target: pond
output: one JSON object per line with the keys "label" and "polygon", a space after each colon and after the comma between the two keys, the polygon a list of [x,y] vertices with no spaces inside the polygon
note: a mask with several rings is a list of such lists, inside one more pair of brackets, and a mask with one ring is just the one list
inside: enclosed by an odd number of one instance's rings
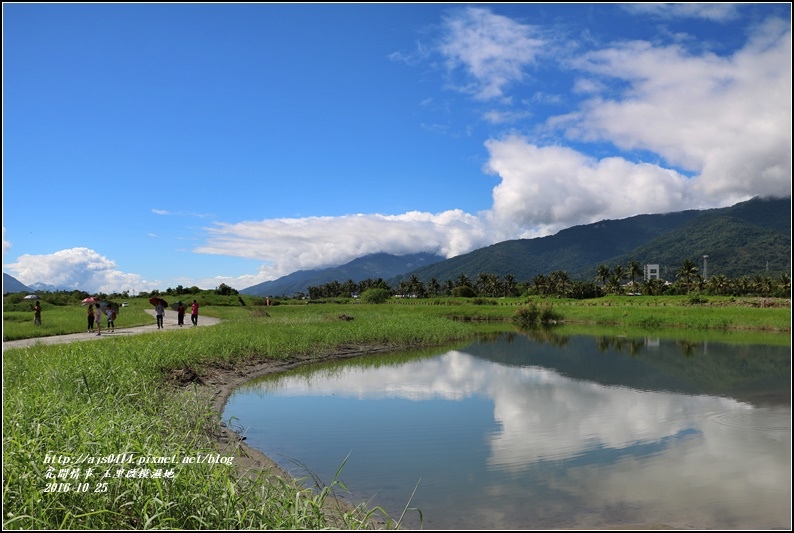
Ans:
{"label": "pond", "polygon": [[791,346],[742,345],[710,342],[688,342],[647,337],[560,336],[540,330],[534,333],[503,333],[450,350],[428,353],[375,356],[302,368],[253,381],[238,389],[229,399],[222,418],[246,436],[249,445],[262,451],[295,477],[315,476],[329,485],[337,474],[350,492],[343,498],[355,504],[363,502],[384,508],[391,518],[412,529],[515,529],[647,527],[685,529],[791,529]]}

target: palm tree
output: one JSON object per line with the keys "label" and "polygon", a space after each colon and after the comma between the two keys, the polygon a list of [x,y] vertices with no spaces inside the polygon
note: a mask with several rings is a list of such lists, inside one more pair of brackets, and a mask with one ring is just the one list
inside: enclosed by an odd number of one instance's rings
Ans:
{"label": "palm tree", "polygon": [[706,283],[709,288],[709,291],[713,294],[720,295],[724,295],[728,294],[730,288],[730,284],[728,278],[723,274],[718,274],[711,277]]}
{"label": "palm tree", "polygon": [[778,288],[782,296],[788,295],[790,298],[791,290],[791,283],[790,276],[784,273],[779,277],[778,282]]}
{"label": "palm tree", "polygon": [[658,279],[649,279],[644,281],[643,286],[643,291],[645,295],[654,296],[661,294],[663,287],[663,282]]}
{"label": "palm tree", "polygon": [[552,272],[550,276],[551,282],[554,289],[557,294],[562,297],[566,296],[566,288],[567,284],[570,280],[569,274],[565,271],[559,270],[558,271]]}
{"label": "palm tree", "polygon": [[733,286],[734,290],[738,295],[742,296],[746,295],[750,292],[751,284],[750,279],[746,276],[741,276],[733,281]]}
{"label": "palm tree", "polygon": [[342,294],[347,296],[351,296],[358,291],[358,285],[351,279],[349,279],[343,283],[340,288]]}
{"label": "palm tree", "polygon": [[617,266],[613,271],[611,276],[607,282],[607,288],[608,292],[615,294],[620,294],[622,291],[622,276],[618,274],[622,273],[622,268],[619,269],[621,272],[615,272],[618,270]]}
{"label": "palm tree", "polygon": [[516,289],[516,281],[515,277],[511,274],[506,274],[504,277],[504,285],[503,283],[505,297],[513,296]]}
{"label": "palm tree", "polygon": [[407,283],[407,287],[409,294],[417,297],[422,297],[424,294],[424,285],[416,274],[412,274],[409,279]]}
{"label": "palm tree", "polygon": [[543,295],[546,291],[548,285],[548,281],[545,275],[540,273],[533,278],[532,282],[535,287],[537,295]]}
{"label": "palm tree", "polygon": [[596,279],[601,282],[602,285],[606,285],[606,283],[609,278],[610,274],[610,270],[608,266],[603,264],[598,266],[597,271]]}
{"label": "palm tree", "polygon": [[635,289],[635,277],[643,274],[642,266],[637,260],[632,260],[628,266],[628,274],[631,280],[632,284],[632,291],[636,292]]}
{"label": "palm tree", "polygon": [[488,279],[488,296],[495,297],[499,295],[503,292],[502,284],[499,278],[496,274],[489,274]]}
{"label": "palm tree", "polygon": [[680,268],[676,272],[676,276],[677,282],[679,279],[688,292],[691,288],[693,282],[698,274],[698,269],[695,263],[691,259],[687,259],[682,264]]}
{"label": "palm tree", "polygon": [[771,292],[772,288],[772,280],[768,276],[764,276],[757,274],[753,279],[753,287],[756,293],[766,296]]}
{"label": "palm tree", "polygon": [[447,279],[444,285],[444,294],[448,296],[452,294],[453,290],[455,287],[455,283],[452,279]]}
{"label": "palm tree", "polygon": [[475,284],[478,293],[482,295],[490,295],[488,290],[489,288],[489,275],[485,272],[480,272],[477,277],[477,280]]}
{"label": "palm tree", "polygon": [[625,276],[625,272],[624,268],[620,265],[615,265],[612,270],[612,276],[610,279],[609,283],[614,293],[617,294],[622,292],[622,283]]}
{"label": "palm tree", "polygon": [[435,277],[431,277],[427,284],[427,290],[429,294],[433,296],[437,296],[440,292],[441,286],[438,281]]}

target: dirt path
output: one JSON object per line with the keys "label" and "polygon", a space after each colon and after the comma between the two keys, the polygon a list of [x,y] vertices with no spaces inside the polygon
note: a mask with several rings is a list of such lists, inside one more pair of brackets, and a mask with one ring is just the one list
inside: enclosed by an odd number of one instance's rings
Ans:
{"label": "dirt path", "polygon": [[[101,335],[86,332],[81,333],[34,338],[3,342],[3,351],[9,348],[21,348],[41,344],[56,344],[73,342],[101,340],[157,331],[156,321],[153,308],[144,310],[152,316],[152,323],[148,325],[131,327],[117,327],[114,332],[106,332],[104,320],[103,322]],[[192,327],[189,314],[185,314],[185,326],[180,328],[177,323],[177,311],[166,310],[164,317],[164,325],[166,329],[188,329]],[[199,315],[198,327],[218,324],[220,319]]]}

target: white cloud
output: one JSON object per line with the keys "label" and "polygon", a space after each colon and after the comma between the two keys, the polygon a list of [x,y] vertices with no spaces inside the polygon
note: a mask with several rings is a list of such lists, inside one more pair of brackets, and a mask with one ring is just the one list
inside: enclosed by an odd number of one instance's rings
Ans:
{"label": "white cloud", "polygon": [[573,225],[596,222],[605,218],[624,218],[640,213],[660,213],[676,211],[696,203],[687,198],[687,183],[685,177],[673,171],[645,163],[636,164],[617,157],[595,160],[567,147],[538,147],[517,136],[511,136],[505,139],[486,143],[491,156],[486,169],[499,175],[502,181],[493,191],[492,223],[494,228],[500,228],[499,234],[512,234],[527,238],[551,234]]}
{"label": "white cloud", "polygon": [[19,257],[16,263],[3,265],[14,273],[14,277],[24,284],[32,284],[43,281],[49,285],[86,291],[92,293],[103,292],[108,293],[126,290],[138,292],[161,288],[158,281],[142,280],[138,274],[127,274],[118,270],[114,262],[87,248],[73,248],[46,255],[32,255],[26,254]]}
{"label": "white cloud", "polygon": [[532,114],[528,111],[523,111],[509,110],[505,111],[495,110],[491,110],[484,113],[483,116],[484,120],[490,123],[495,124],[513,123],[519,120],[527,118]]}
{"label": "white cloud", "polygon": [[198,213],[182,211],[173,211],[157,209],[151,209],[152,213],[163,216],[175,216],[182,217],[187,216],[191,217],[206,218],[214,216],[208,213]]}
{"label": "white cloud", "polygon": [[209,242],[193,250],[198,253],[216,254],[259,259],[265,262],[258,277],[259,281],[273,279],[300,270],[339,265],[364,255],[383,252],[399,255],[421,252],[430,252],[451,257],[491,243],[491,237],[480,218],[456,209],[438,214],[411,212],[400,215],[359,214],[340,217],[315,217],[242,222],[234,224],[218,224],[207,229],[210,235]]}
{"label": "white cloud", "polygon": [[5,236],[6,232],[6,229],[3,225],[2,231],[3,235],[2,244],[2,249],[4,254],[8,252],[11,249],[12,245],[10,241],[7,241]]}
{"label": "white cloud", "polygon": [[691,56],[678,46],[655,47],[645,42],[634,42],[588,53],[575,62],[575,67],[601,78],[629,83],[620,98],[596,97],[584,102],[579,111],[551,120],[550,124],[564,128],[570,138],[582,141],[608,142],[623,150],[645,150],[656,154],[670,165],[697,173],[690,186],[693,196],[697,194],[714,205],[727,205],[757,195],[789,195],[791,188],[791,42],[789,29],[778,21],[771,21],[760,28],[744,49],[729,57],[711,55]]}
{"label": "white cloud", "polygon": [[739,4],[721,3],[715,3],[711,4],[703,3],[636,3],[632,4],[620,4],[624,10],[637,14],[653,15],[657,17],[666,19],[681,18],[697,18],[721,22],[733,20],[739,16]]}
{"label": "white cloud", "polygon": [[473,95],[477,98],[484,100],[503,97],[503,89],[511,83],[522,80],[525,75],[524,68],[535,61],[535,56],[545,43],[542,39],[535,37],[537,31],[534,27],[521,24],[506,17],[494,14],[489,10],[478,8],[467,8],[460,13],[445,19],[445,34],[439,47],[446,60],[448,70],[453,71],[461,66],[471,80],[462,90]]}

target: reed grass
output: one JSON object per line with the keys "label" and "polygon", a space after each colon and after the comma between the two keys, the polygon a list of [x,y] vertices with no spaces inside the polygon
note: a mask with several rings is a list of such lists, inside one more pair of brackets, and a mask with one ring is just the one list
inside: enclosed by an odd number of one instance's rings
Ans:
{"label": "reed grass", "polygon": [[[207,399],[197,393],[179,393],[166,383],[171,370],[189,368],[200,373],[209,365],[232,365],[253,359],[317,358],[350,345],[387,345],[395,348],[436,344],[471,334],[465,325],[411,312],[387,313],[374,309],[350,321],[338,319],[339,308],[327,307],[317,312],[242,318],[207,328],[155,332],[94,342],[35,346],[4,351],[4,528],[8,529],[239,529],[319,529],[327,527],[358,528],[370,527],[374,510],[341,506],[346,512],[326,513],[335,491],[345,490],[341,483],[332,483],[327,490],[309,490],[274,475],[240,476],[226,465],[192,464],[164,465],[175,473],[172,478],[128,478],[129,469],[117,479],[118,465],[95,467],[93,478],[85,478],[86,464],[76,479],[70,479],[69,465],[46,463],[48,457],[101,457],[129,453],[137,457],[193,457],[215,453],[234,455],[234,449],[219,450],[213,440],[219,422]],[[44,492],[51,483],[71,483],[70,492]],[[89,483],[89,492],[75,492],[74,486]],[[394,525],[387,517],[384,528]]]}

